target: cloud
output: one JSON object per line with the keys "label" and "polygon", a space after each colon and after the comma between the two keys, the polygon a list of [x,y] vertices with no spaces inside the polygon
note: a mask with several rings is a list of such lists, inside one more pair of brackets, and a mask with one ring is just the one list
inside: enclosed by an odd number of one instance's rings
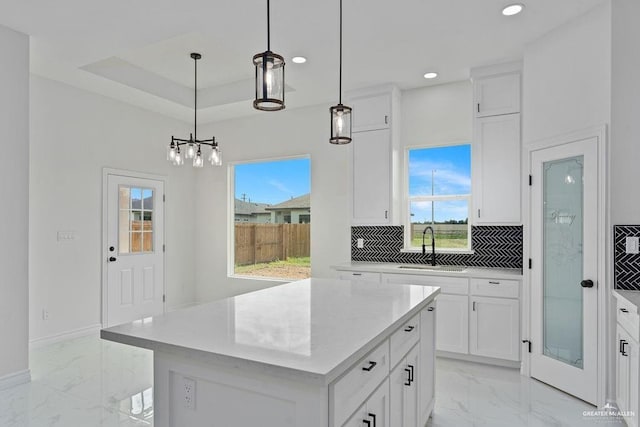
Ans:
{"label": "cloud", "polygon": [[272,179],[268,181],[268,184],[274,187],[278,190],[284,193],[291,194],[295,193],[290,189],[283,183],[277,180],[273,179]]}
{"label": "cloud", "polygon": [[431,181],[432,171],[435,170],[434,177],[434,185],[436,194],[466,194],[470,192],[471,183],[470,172],[449,162],[437,162],[421,160],[410,161],[409,167],[411,180],[411,194],[416,194],[431,195]]}

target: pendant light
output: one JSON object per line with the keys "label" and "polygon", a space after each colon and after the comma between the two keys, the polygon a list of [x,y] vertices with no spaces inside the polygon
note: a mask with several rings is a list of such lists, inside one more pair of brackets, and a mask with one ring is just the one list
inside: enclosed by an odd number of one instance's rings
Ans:
{"label": "pendant light", "polygon": [[349,143],[352,141],[351,134],[351,108],[342,104],[342,20],[342,0],[340,0],[340,52],[339,85],[339,102],[337,105],[330,107],[331,127],[331,132],[330,143],[340,145]]}
{"label": "pendant light", "polygon": [[285,108],[284,99],[285,86],[284,79],[284,72],[285,62],[283,57],[275,53],[270,51],[270,0],[267,0],[267,51],[254,55],[253,60],[255,68],[255,99],[253,103],[254,108],[264,111],[277,111]]}
{"label": "pendant light", "polygon": [[[172,136],[170,145],[167,149],[167,160],[178,167],[184,164],[184,159],[193,159],[192,166],[198,168],[203,168],[204,162],[202,152],[202,145],[212,147],[212,151],[207,160],[214,166],[220,166],[222,162],[221,152],[214,136],[210,139],[202,140],[197,140],[197,62],[202,56],[198,53],[191,53],[190,56],[194,61],[194,132],[190,136],[188,140],[176,138]],[[183,153],[180,147],[185,148]]]}

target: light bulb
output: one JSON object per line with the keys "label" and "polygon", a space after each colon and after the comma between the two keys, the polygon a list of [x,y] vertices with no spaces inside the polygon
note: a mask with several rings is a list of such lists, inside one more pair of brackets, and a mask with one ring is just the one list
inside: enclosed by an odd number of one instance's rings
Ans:
{"label": "light bulb", "polygon": [[337,113],[336,122],[336,127],[337,133],[338,135],[342,135],[344,126],[343,112],[342,111],[338,111]]}
{"label": "light bulb", "polygon": [[193,159],[196,153],[196,149],[195,144],[191,143],[190,143],[188,144],[187,145],[187,150],[185,154],[185,157],[188,159]]}
{"label": "light bulb", "polygon": [[175,147],[171,146],[169,148],[168,146],[167,156],[167,160],[173,162],[175,161],[176,154],[176,150]]}
{"label": "light bulb", "polygon": [[176,151],[176,152],[174,160],[174,165],[179,166],[183,164],[184,160],[181,153],[179,147]]}

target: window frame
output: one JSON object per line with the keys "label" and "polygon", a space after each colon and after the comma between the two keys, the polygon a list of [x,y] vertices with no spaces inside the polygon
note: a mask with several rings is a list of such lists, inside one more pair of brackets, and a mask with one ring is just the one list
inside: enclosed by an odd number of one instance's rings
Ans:
{"label": "window frame", "polygon": [[310,154],[299,154],[295,155],[281,156],[255,159],[248,159],[231,161],[227,161],[227,277],[233,279],[254,280],[270,282],[286,283],[291,282],[292,278],[279,278],[238,274],[235,273],[235,172],[235,166],[257,163],[263,163],[281,161],[305,159],[309,159],[309,170],[310,194],[312,194],[312,166]]}
{"label": "window frame", "polygon": [[[473,144],[469,141],[463,141],[434,144],[407,146],[404,150],[403,185],[402,212],[402,224],[404,227],[404,246],[401,252],[421,252],[421,247],[412,246],[411,225],[411,202],[432,202],[445,201],[466,200],[468,208],[467,221],[467,248],[436,248],[436,253],[453,253],[458,254],[473,253],[471,238],[471,228],[472,224],[471,217],[473,198]],[[461,146],[468,145],[470,150],[470,191],[468,194],[452,195],[430,195],[410,196],[409,183],[410,183],[409,166],[410,151],[415,150]]]}

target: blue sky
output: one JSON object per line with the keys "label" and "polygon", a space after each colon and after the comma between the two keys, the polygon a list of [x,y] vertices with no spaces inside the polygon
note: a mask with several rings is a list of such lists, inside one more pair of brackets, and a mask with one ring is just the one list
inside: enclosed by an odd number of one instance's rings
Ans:
{"label": "blue sky", "polygon": [[275,204],[306,194],[310,192],[310,159],[306,158],[239,164],[235,166],[235,197],[241,200],[243,194],[253,202]]}
{"label": "blue sky", "polygon": [[[433,177],[433,195],[462,195],[471,193],[471,156],[470,145],[452,146],[410,150],[409,157],[409,196],[416,196],[423,195],[428,196],[432,194],[432,175]],[[435,221],[439,222],[451,219],[462,220],[468,218],[468,208],[466,202],[456,201],[435,202],[434,217]],[[431,221],[431,202],[414,202],[411,207],[412,221],[416,222]]]}

